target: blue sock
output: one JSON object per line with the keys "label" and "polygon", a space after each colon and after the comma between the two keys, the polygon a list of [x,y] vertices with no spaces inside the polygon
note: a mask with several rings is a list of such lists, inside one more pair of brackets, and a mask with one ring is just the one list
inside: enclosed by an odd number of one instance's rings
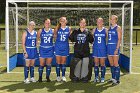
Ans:
{"label": "blue sock", "polygon": [[120,66],[116,66],[118,67],[115,67],[115,72],[116,80],[119,81],[120,79]]}
{"label": "blue sock", "polygon": [[94,68],[95,78],[99,76],[99,67],[98,66],[94,66]]}
{"label": "blue sock", "polygon": [[101,66],[101,78],[105,78],[106,68],[105,66]]}
{"label": "blue sock", "polygon": [[25,66],[24,69],[24,74],[25,80],[28,78],[29,68],[30,67]]}
{"label": "blue sock", "polygon": [[63,64],[61,65],[62,75],[63,76],[65,76],[66,66],[67,65]]}
{"label": "blue sock", "polygon": [[34,66],[30,66],[30,76],[31,78],[34,77]]}
{"label": "blue sock", "polygon": [[112,78],[113,79],[115,79],[115,67],[113,66],[109,67],[111,68]]}
{"label": "blue sock", "polygon": [[44,66],[39,66],[38,71],[39,73],[39,77],[42,77]]}
{"label": "blue sock", "polygon": [[56,62],[56,71],[57,77],[60,76],[60,64],[57,64]]}
{"label": "blue sock", "polygon": [[49,65],[46,65],[46,77],[49,77],[51,72],[51,64],[47,64]]}

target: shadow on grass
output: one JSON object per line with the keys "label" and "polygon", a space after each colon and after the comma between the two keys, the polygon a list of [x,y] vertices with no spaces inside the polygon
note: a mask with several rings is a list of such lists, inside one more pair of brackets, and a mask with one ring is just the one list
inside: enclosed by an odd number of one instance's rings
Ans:
{"label": "shadow on grass", "polygon": [[[78,91],[82,92],[81,91],[83,92],[81,93],[89,93],[93,92],[96,93],[100,93],[107,89],[108,88],[113,87],[112,84],[107,82],[103,83],[93,83],[92,81],[87,83],[77,82],[79,83],[74,83],[70,81],[61,83],[55,82],[57,81],[45,82],[39,83],[39,82],[27,84],[22,83],[24,82],[18,81],[11,81],[17,84],[12,84],[1,87],[0,90],[7,90],[9,92],[20,91],[18,92],[22,91],[20,89],[24,90],[24,92],[28,92],[35,91],[39,89],[41,90],[42,89],[46,88],[46,92],[45,90],[46,93],[49,92],[57,92],[55,91],[60,90],[66,93],[70,93]],[[3,82],[10,82],[8,81],[0,81],[0,83]]]}

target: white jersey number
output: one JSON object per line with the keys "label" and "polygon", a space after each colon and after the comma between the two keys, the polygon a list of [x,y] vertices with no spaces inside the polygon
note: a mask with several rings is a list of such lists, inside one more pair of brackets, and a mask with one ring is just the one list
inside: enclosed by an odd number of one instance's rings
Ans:
{"label": "white jersey number", "polygon": [[109,34],[109,40],[111,40],[111,34]]}
{"label": "white jersey number", "polygon": [[35,46],[35,42],[36,44],[35,40],[32,40],[32,46]]}
{"label": "white jersey number", "polygon": [[44,37],[44,43],[50,43],[50,41],[51,37]]}
{"label": "white jersey number", "polygon": [[66,35],[61,35],[60,41],[65,41],[66,39]]}
{"label": "white jersey number", "polygon": [[101,43],[101,37],[98,37],[98,43]]}

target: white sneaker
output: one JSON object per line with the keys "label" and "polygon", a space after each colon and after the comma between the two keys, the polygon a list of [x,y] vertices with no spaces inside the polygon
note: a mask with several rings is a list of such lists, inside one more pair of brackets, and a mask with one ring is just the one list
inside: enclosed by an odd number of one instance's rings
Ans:
{"label": "white sneaker", "polygon": [[100,82],[98,77],[97,76],[94,80],[94,82]]}
{"label": "white sneaker", "polygon": [[62,79],[62,81],[66,82],[66,77],[63,76]]}
{"label": "white sneaker", "polygon": [[33,77],[31,78],[30,79],[31,82],[36,82],[35,78]]}
{"label": "white sneaker", "polygon": [[25,84],[29,84],[30,82],[28,78],[25,80],[24,81]]}
{"label": "white sneaker", "polygon": [[101,78],[101,83],[104,83],[105,82],[104,78]]}
{"label": "white sneaker", "polygon": [[112,78],[107,82],[114,82],[116,80]]}
{"label": "white sneaker", "polygon": [[61,80],[61,78],[59,76],[56,78],[57,82],[60,82]]}

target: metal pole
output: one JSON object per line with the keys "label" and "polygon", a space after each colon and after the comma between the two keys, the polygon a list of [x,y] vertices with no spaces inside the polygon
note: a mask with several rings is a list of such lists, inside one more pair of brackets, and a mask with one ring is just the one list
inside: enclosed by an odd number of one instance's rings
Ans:
{"label": "metal pole", "polygon": [[132,39],[133,35],[133,1],[131,1],[131,12],[130,16],[131,14],[130,25],[130,68],[128,69],[130,69],[129,73],[131,74],[132,70],[132,45],[133,37]]}
{"label": "metal pole", "polygon": [[9,4],[6,0],[6,13],[5,17],[6,15],[5,24],[6,25],[5,32],[6,30],[5,37],[5,41],[7,53],[7,73],[9,73],[9,5],[7,4]]}

